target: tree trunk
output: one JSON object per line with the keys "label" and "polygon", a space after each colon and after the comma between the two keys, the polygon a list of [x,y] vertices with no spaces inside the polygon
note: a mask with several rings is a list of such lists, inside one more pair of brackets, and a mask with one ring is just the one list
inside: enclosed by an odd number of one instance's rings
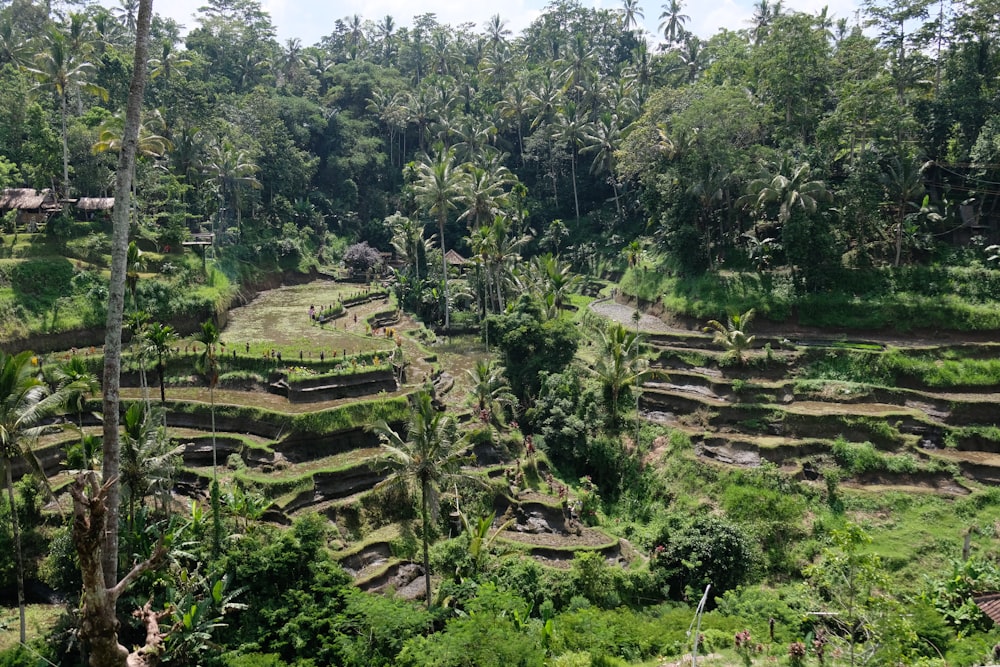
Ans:
{"label": "tree trunk", "polygon": [[5,473],[5,479],[10,511],[12,531],[15,545],[16,565],[16,579],[19,614],[19,640],[22,645],[26,643],[26,610],[24,586],[24,567],[20,533],[15,502],[10,458],[3,455],[3,466]]}
{"label": "tree trunk", "polygon": [[423,563],[425,583],[426,604],[428,609],[431,607],[431,581],[429,565],[429,526],[428,491],[427,483],[421,483],[421,508],[422,530]]}
{"label": "tree trunk", "polygon": [[61,118],[62,140],[63,176],[63,197],[68,198],[70,195],[69,189],[68,160],[67,118],[67,105],[66,98],[67,92],[64,87],[61,97]]}
{"label": "tree trunk", "polygon": [[[140,0],[133,68],[126,111],[124,132],[116,175],[112,249],[111,277],[109,288],[103,379],[103,478],[110,483],[106,500],[108,513],[106,530],[99,538],[104,540],[102,552],[103,581],[117,581],[118,529],[118,516],[120,504],[119,465],[120,450],[119,433],[120,374],[121,366],[121,341],[127,257],[131,185],[134,174],[143,94],[145,85],[152,11],[152,0]],[[106,625],[99,624],[94,630],[106,631]],[[112,618],[114,614],[115,600],[110,600]],[[117,646],[117,641],[106,638],[94,641],[111,641]],[[113,665],[118,663],[108,662],[99,664]]]}
{"label": "tree trunk", "polygon": [[[108,501],[110,488],[117,485],[112,480],[99,487],[96,473],[92,472],[78,477],[69,489],[74,502],[72,535],[79,559],[83,583],[80,611],[80,638],[89,650],[88,664],[92,667],[133,667],[156,664],[147,661],[147,656],[156,650],[158,643],[149,644],[129,654],[128,650],[118,642],[117,631],[119,625],[116,612],[117,600],[140,575],[158,565],[167,553],[162,541],[157,544],[149,558],[136,566],[117,584],[110,586],[104,576],[102,550],[106,543],[105,534],[110,516]],[[146,638],[160,636],[158,632]]]}
{"label": "tree trunk", "polygon": [[439,225],[440,245],[442,254],[443,280],[445,324],[444,325],[445,330],[450,329],[450,311],[449,302],[448,279],[448,272],[447,263],[445,255],[445,246],[444,227],[446,220],[444,214],[439,214]]}
{"label": "tree trunk", "polygon": [[580,220],[579,205],[577,190],[576,165],[576,149],[574,146],[571,158],[571,170],[573,185],[573,190],[575,210],[575,219],[578,224]]}

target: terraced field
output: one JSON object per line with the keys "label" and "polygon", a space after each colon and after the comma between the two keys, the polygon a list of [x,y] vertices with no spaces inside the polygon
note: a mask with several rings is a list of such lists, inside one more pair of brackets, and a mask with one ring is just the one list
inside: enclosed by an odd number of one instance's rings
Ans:
{"label": "terraced field", "polygon": [[[918,374],[898,373],[886,381],[882,355],[937,360],[931,363],[946,373],[949,364],[997,358],[1000,346],[986,340],[963,340],[922,337],[859,335],[831,337],[829,333],[795,332],[795,336],[759,336],[748,363],[736,364],[713,346],[711,335],[674,326],[645,314],[639,323],[654,367],[663,375],[643,386],[640,405],[644,418],[688,432],[702,461],[735,466],[755,466],[767,460],[799,478],[813,480],[835,468],[848,485],[907,491],[921,490],[956,496],[967,494],[977,485],[1000,483],[1000,384],[973,379],[970,383],[929,382]],[[632,326],[633,307],[609,302],[594,305],[594,312]],[[873,382],[861,382],[842,370],[853,365],[872,368]]]}
{"label": "terraced field", "polygon": [[[383,372],[372,382],[370,365],[329,377],[307,375],[289,390],[293,375],[279,373],[280,362],[268,363],[267,380],[233,382],[211,392],[196,375],[173,374],[166,391],[167,434],[180,459],[172,496],[179,510],[194,500],[207,505],[213,470],[212,402],[215,406],[215,449],[223,495],[236,486],[260,496],[262,519],[285,526],[303,513],[318,512],[329,519],[337,536],[333,546],[359,586],[369,590],[391,590],[415,597],[424,594],[418,566],[411,564],[415,556],[409,504],[404,499],[373,491],[385,475],[378,438],[364,427],[382,417],[400,427],[407,417],[408,395],[432,382],[437,396],[460,421],[469,420],[467,370],[486,352],[473,338],[436,339],[417,323],[395,311],[381,296],[349,305],[345,315],[322,327],[308,318],[308,306],[356,296],[359,289],[319,282],[270,291],[231,313],[221,339],[227,343],[222,370],[234,349],[232,367],[252,365],[275,350],[294,363],[300,349],[308,367],[322,353],[349,366],[355,355],[389,355],[396,344],[384,331],[399,339],[406,365],[405,373]],[[556,490],[541,482],[531,489],[493,483],[497,541],[508,551],[527,554],[552,567],[568,567],[575,551],[590,550],[602,553],[609,561],[628,560],[636,555],[599,529],[584,527],[571,517]],[[64,463],[68,447],[80,440],[81,432],[68,424],[42,437],[35,450],[58,492],[73,476]],[[502,475],[506,458],[502,451],[478,446],[479,459],[467,472],[484,480]],[[158,388],[140,389],[138,373],[125,375],[121,395],[124,402],[159,401]],[[196,352],[183,341],[170,366],[188,368]],[[100,425],[92,413],[85,413],[83,435],[100,436]],[[350,385],[350,392],[333,392],[340,385]],[[274,377],[284,378],[285,387],[275,386]],[[303,392],[313,389],[317,395],[302,399]]]}

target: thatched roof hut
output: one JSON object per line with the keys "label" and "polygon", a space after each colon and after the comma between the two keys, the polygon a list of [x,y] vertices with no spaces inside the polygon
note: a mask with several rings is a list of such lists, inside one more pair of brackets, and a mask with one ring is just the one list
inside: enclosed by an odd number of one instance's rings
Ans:
{"label": "thatched roof hut", "polygon": [[469,263],[467,259],[462,256],[456,251],[451,249],[446,252],[445,257],[446,262],[451,266],[464,267]]}
{"label": "thatched roof hut", "polygon": [[107,211],[112,210],[115,202],[114,197],[80,197],[76,203],[76,208],[82,211],[92,212],[99,211]]}
{"label": "thatched roof hut", "polygon": [[47,208],[53,210],[57,210],[59,205],[51,191],[46,189],[39,192],[32,188],[7,188],[0,196],[0,210],[5,211],[13,210],[26,211],[40,211]]}
{"label": "thatched roof hut", "polygon": [[16,224],[26,226],[29,232],[38,231],[38,225],[46,223],[51,215],[61,210],[61,206],[50,189],[40,191],[30,188],[7,188],[0,195],[0,212],[17,211]]}

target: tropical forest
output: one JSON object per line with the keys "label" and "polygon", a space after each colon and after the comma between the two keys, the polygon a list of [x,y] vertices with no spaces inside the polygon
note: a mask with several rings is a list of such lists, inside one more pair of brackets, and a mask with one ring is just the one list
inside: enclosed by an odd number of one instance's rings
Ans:
{"label": "tropical forest", "polygon": [[975,666],[1000,662],[1000,124],[1000,0],[863,0],[853,15],[798,11],[777,0],[759,0],[744,27],[696,35],[683,0],[654,5],[553,0],[516,33],[500,11],[484,23],[444,24],[433,14],[342,17],[314,45],[281,38],[260,0],[207,0],[185,26],[158,13],[151,0],[0,0],[0,667],[697,667]]}

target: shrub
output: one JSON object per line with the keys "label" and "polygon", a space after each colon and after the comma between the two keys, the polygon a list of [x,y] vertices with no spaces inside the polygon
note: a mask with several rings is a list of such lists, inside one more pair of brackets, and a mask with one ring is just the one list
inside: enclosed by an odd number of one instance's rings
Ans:
{"label": "shrub", "polygon": [[358,273],[366,273],[382,266],[382,258],[380,253],[369,245],[365,240],[361,242],[351,245],[345,251],[343,258],[344,264],[351,270]]}
{"label": "shrub", "polygon": [[698,599],[707,584],[711,583],[713,595],[717,596],[753,579],[757,573],[760,556],[747,535],[740,527],[713,516],[700,516],[690,521],[685,517],[678,517],[663,528],[657,540],[650,566],[665,594],[672,599]]}

